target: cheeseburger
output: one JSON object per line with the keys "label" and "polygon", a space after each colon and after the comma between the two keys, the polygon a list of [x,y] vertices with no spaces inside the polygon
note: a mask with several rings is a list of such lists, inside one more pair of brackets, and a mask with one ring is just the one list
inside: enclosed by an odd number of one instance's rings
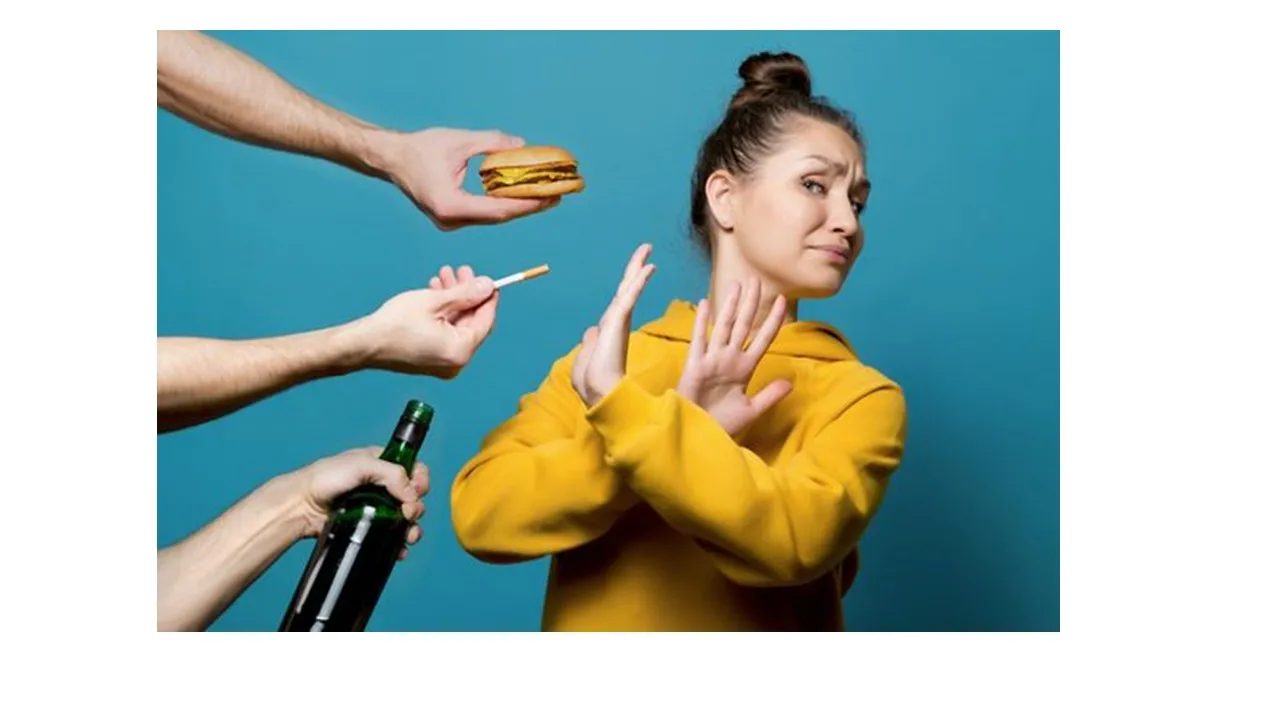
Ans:
{"label": "cheeseburger", "polygon": [[552,146],[530,146],[496,152],[487,156],[479,166],[479,172],[485,192],[490,196],[508,198],[543,198],[583,191],[585,184],[577,169],[577,161],[568,151]]}

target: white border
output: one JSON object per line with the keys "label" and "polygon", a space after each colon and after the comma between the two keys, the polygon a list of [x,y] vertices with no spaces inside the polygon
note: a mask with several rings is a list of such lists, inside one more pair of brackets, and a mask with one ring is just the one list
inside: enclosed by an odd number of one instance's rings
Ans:
{"label": "white border", "polygon": [[367,634],[281,642],[271,634],[161,635],[153,633],[154,452],[150,391],[155,323],[155,117],[150,74],[155,28],[607,27],[604,3],[556,12],[549,2],[470,5],[437,3],[271,3],[223,1],[200,13],[156,2],[147,14],[115,4],[25,6],[43,19],[8,17],[4,59],[7,192],[2,224],[7,418],[6,635],[22,637],[9,688],[65,693],[275,701],[354,696],[494,701],[549,695],[559,700],[729,700],[747,693],[796,701],[833,694],[853,701],[980,696],[986,701],[1147,700],[1158,693],[1202,693],[1224,701],[1267,690],[1261,675],[1278,589],[1269,564],[1275,556],[1274,355],[1275,302],[1273,193],[1276,135],[1273,31],[1219,3],[1183,20],[1160,8],[1002,3],[829,3],[714,10],[689,2],[660,18],[661,2],[628,6],[616,18],[646,27],[1062,28],[1063,465],[1062,634],[926,634],[563,636],[536,634]]}

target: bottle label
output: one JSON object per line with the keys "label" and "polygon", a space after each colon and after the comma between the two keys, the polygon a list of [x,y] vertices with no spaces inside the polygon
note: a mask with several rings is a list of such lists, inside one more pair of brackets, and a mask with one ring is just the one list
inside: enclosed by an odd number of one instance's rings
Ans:
{"label": "bottle label", "polygon": [[310,631],[315,632],[323,631],[326,624],[349,576],[351,569],[358,554],[364,538],[368,533],[373,522],[376,510],[373,506],[365,506],[361,520],[357,525],[344,553],[336,574],[332,582]]}
{"label": "bottle label", "polygon": [[405,443],[415,448],[421,447],[426,435],[427,429],[425,425],[405,419],[402,419],[397,425],[392,435],[393,440]]}

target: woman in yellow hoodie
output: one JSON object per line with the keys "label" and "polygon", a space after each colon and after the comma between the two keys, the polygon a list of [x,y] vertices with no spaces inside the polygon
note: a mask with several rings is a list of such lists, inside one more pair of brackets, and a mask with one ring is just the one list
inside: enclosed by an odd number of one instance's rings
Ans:
{"label": "woman in yellow hoodie", "polygon": [[[906,421],[904,395],[894,381],[859,361],[845,337],[827,324],[797,320],[797,300],[837,294],[864,242],[859,218],[870,191],[859,131],[848,114],[811,95],[807,66],[793,54],[756,54],[739,67],[743,82],[723,120],[702,146],[693,180],[692,223],[713,262],[707,301],[673,301],[664,315],[631,333],[630,312],[655,266],[647,263],[648,244],[637,249],[607,310],[574,350],[555,362],[539,389],[521,398],[517,414],[486,436],[478,453],[460,471],[451,490],[455,533],[468,553],[490,563],[511,563],[552,556],[543,615],[543,630],[843,630],[842,600],[858,568],[858,541],[880,506],[903,453]],[[452,286],[459,278],[444,269],[432,286]]]}

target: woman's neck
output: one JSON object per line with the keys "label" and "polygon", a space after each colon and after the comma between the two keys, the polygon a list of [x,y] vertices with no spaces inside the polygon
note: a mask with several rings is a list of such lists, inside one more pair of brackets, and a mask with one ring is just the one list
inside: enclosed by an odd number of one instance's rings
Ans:
{"label": "woman's neck", "polygon": [[[767,316],[779,294],[779,288],[768,279],[745,267],[721,266],[713,267],[708,290],[708,301],[710,305],[710,318],[713,325],[718,316],[719,308],[728,297],[732,286],[736,283],[740,286],[739,303],[745,293],[743,288],[751,276],[757,276],[761,282],[760,296],[752,322],[751,329],[756,330]],[[794,322],[798,317],[798,304],[796,300],[788,298],[786,305],[787,310],[784,323]]]}

